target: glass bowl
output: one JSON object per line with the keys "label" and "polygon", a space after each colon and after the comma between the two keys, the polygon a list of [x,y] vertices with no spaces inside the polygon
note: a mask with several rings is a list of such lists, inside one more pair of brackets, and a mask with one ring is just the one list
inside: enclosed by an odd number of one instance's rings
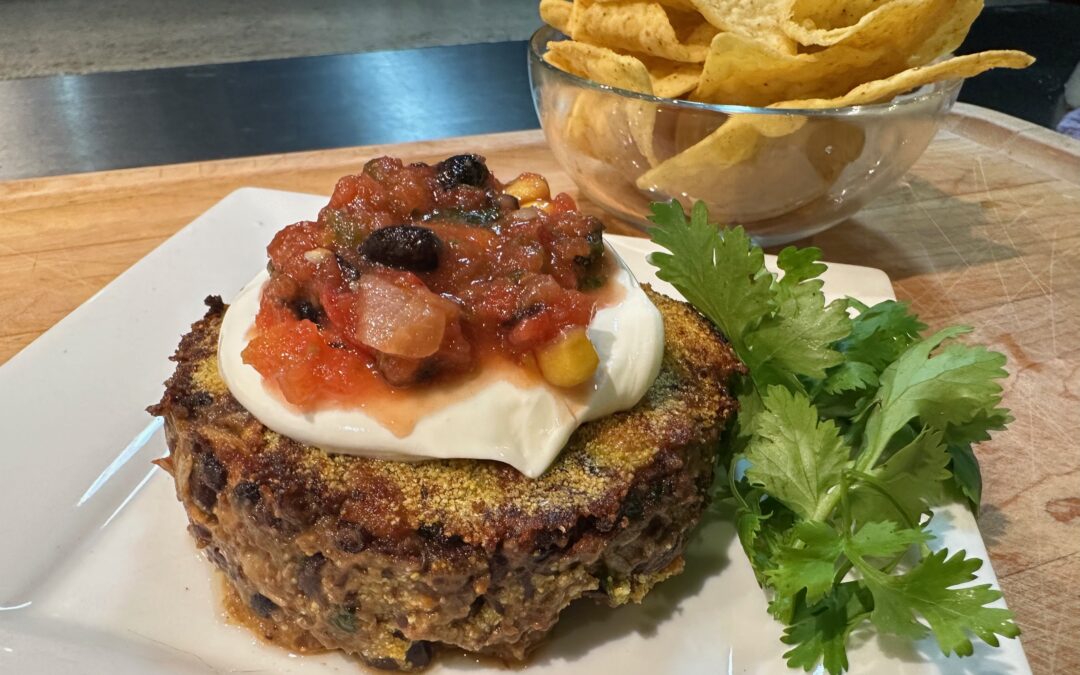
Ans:
{"label": "glass bowl", "polygon": [[676,199],[687,208],[697,199],[706,202],[712,219],[723,224],[742,224],[759,245],[779,245],[818,233],[849,217],[896,182],[922,154],[957,98],[962,80],[941,81],[881,104],[829,109],[779,109],[716,105],[656,97],[602,85],[561,71],[542,59],[548,42],[566,37],[548,26],[532,35],[529,52],[530,80],[534,102],[545,136],[556,158],[588,199],[618,217],[645,229],[650,201]]}

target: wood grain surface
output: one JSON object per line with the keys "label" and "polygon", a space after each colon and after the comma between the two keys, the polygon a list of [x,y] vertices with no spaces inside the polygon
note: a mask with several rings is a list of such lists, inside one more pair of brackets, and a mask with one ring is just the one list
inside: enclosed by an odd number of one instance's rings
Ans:
{"label": "wood grain surface", "polygon": [[[978,448],[986,483],[980,525],[1007,600],[1022,626],[1024,645],[1035,674],[1080,674],[1080,144],[1010,118],[967,106],[960,106],[906,179],[856,217],[812,239],[827,260],[879,267],[891,276],[899,298],[909,301],[931,328],[960,322],[976,327],[973,338],[1005,353],[1009,358],[1006,400],[1016,419],[1008,430]],[[568,177],[562,173],[538,131],[395,145],[376,146],[0,183],[0,347],[1,364],[160,243],[234,189],[253,186],[328,194],[338,176],[358,170],[365,159],[388,152],[411,160],[432,160],[463,151],[481,151],[497,175],[507,177],[526,169],[547,174],[554,190],[575,191]],[[635,233],[629,226],[611,223],[609,231]]]}

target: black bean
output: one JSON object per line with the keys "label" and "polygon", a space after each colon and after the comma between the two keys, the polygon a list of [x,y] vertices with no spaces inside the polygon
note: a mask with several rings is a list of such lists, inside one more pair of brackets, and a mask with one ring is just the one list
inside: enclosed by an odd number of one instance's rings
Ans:
{"label": "black bean", "polygon": [[443,244],[436,234],[426,227],[411,225],[395,225],[376,230],[359,246],[359,253],[371,261],[391,267],[417,272],[430,272],[438,267],[440,250]]}
{"label": "black bean", "polygon": [[473,154],[451,156],[436,165],[437,178],[441,186],[446,190],[462,184],[480,187],[486,183],[489,173],[483,157]]}
{"label": "black bean", "polygon": [[200,547],[204,546],[210,543],[212,539],[211,532],[203,525],[196,523],[192,523],[189,528],[190,531],[196,540]]}
{"label": "black bean", "polygon": [[406,652],[405,658],[408,663],[415,667],[423,667],[430,663],[434,650],[433,646],[430,642],[421,640],[412,643]]}
{"label": "black bean", "polygon": [[370,667],[383,670],[392,671],[396,671],[400,670],[400,666],[396,661],[389,657],[379,657],[379,658],[368,660],[367,663]]}
{"label": "black bean", "polygon": [[518,199],[512,195],[503,193],[496,196],[494,199],[499,209],[503,212],[510,212],[518,210],[520,207],[520,203]]}
{"label": "black bean", "polygon": [[627,495],[620,511],[620,517],[624,517],[631,521],[635,521],[641,518],[645,511],[645,496],[638,490]]}
{"label": "black bean", "polygon": [[204,391],[197,391],[181,398],[180,403],[190,411],[202,406],[213,404],[213,399],[212,395]]}
{"label": "black bean", "polygon": [[336,254],[336,259],[343,277],[347,281],[354,281],[358,279],[360,275],[359,271],[355,265],[347,259],[339,254]]}
{"label": "black bean", "polygon": [[292,305],[293,314],[300,320],[308,320],[316,324],[320,324],[323,317],[323,312],[320,308],[307,300],[302,299],[294,302]]}
{"label": "black bean", "polygon": [[264,618],[268,618],[278,607],[274,602],[265,596],[259,593],[254,593],[250,599],[250,606],[255,613]]}
{"label": "black bean", "polygon": [[462,536],[455,534],[448,537],[444,537],[443,542],[447,547],[455,548],[457,547],[464,546],[465,542]]}
{"label": "black bean", "polygon": [[348,610],[344,610],[338,612],[331,616],[329,620],[331,624],[343,632],[348,633],[354,633],[357,629],[357,624],[355,614]]}
{"label": "black bean", "polygon": [[204,300],[205,305],[207,306],[209,310],[208,314],[215,315],[222,314],[225,309],[225,305],[221,297],[217,295],[208,295]]}
{"label": "black bean", "polygon": [[195,502],[206,511],[212,511],[216,503],[219,490],[226,485],[226,470],[210,449],[205,449],[196,455],[196,459],[191,474],[191,492]]}
{"label": "black bean", "polygon": [[343,605],[344,610],[349,613],[354,614],[359,610],[360,606],[358,594],[356,591],[350,591],[346,593]]}
{"label": "black bean", "polygon": [[442,535],[443,531],[443,524],[440,522],[435,522],[433,523],[423,523],[418,526],[417,533],[422,539],[431,540],[439,539]]}
{"label": "black bean", "polygon": [[251,517],[253,521],[261,527],[273,529],[282,536],[287,537],[295,535],[300,531],[299,527],[278,517],[274,510],[273,504],[265,500],[260,500],[255,502],[251,510]]}
{"label": "black bean", "polygon": [[500,552],[496,552],[490,559],[489,566],[491,581],[496,582],[500,581],[506,577],[509,571],[509,560]]}
{"label": "black bean", "polygon": [[523,307],[517,309],[509,321],[505,323],[506,328],[512,326],[526,319],[535,317],[544,312],[547,308],[545,304],[541,302],[535,302]]}
{"label": "black bean", "polygon": [[487,225],[497,220],[501,215],[498,205],[493,205],[488,207],[462,212],[460,217],[467,223],[473,225]]}
{"label": "black bean", "polygon": [[218,547],[212,547],[207,553],[207,554],[211,561],[215,563],[218,567],[224,571],[228,571],[228,562],[223,553]]}
{"label": "black bean", "polygon": [[321,569],[326,562],[326,559],[320,551],[313,555],[305,557],[300,564],[297,579],[298,588],[304,595],[315,600],[320,596],[322,587],[321,582]]}
{"label": "black bean", "polygon": [[360,528],[355,526],[346,526],[340,528],[337,533],[335,539],[338,548],[345,552],[354,554],[359,553],[365,549],[370,541],[371,537]]}
{"label": "black bean", "polygon": [[280,496],[278,504],[278,514],[281,519],[300,529],[310,527],[317,520],[319,513],[319,507],[316,497],[306,491],[295,489],[286,492]]}
{"label": "black bean", "polygon": [[547,531],[542,531],[536,537],[533,548],[533,560],[537,562],[542,562],[548,559],[560,551],[565,546],[560,540],[561,535],[557,535]]}
{"label": "black bean", "polygon": [[682,547],[677,544],[665,551],[654,554],[654,558],[642,562],[635,566],[632,571],[633,574],[641,574],[652,575],[668,566],[677,556]]}
{"label": "black bean", "polygon": [[254,504],[261,500],[261,493],[257,483],[249,481],[244,481],[237,484],[233,489],[233,495],[237,503],[245,505]]}
{"label": "black bean", "polygon": [[477,615],[482,609],[486,605],[486,600],[485,596],[477,596],[474,600],[470,605],[468,617],[473,617]]}

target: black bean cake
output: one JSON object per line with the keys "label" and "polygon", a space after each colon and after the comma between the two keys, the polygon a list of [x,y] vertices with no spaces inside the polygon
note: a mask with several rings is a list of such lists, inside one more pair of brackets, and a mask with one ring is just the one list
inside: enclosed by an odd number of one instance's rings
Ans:
{"label": "black bean cake", "polygon": [[707,502],[720,433],[737,408],[727,382],[744,368],[715,329],[689,306],[647,290],[662,315],[666,337],[662,371],[638,406],[579,427],[555,463],[540,478],[530,479],[504,463],[474,460],[441,460],[407,463],[331,454],[269,431],[233,398],[218,373],[217,342],[225,305],[216,297],[208,298],[209,311],[183,338],[174,358],[178,365],[153,413],[164,417],[170,455],[159,464],[173,476],[196,543],[226,575],[234,613],[270,640],[296,651],[341,649],[380,669],[412,670],[426,666],[440,647],[448,646],[511,660],[523,660],[555,624],[561,611],[574,600],[587,597],[613,606],[640,601],[655,583],[681,571],[683,549]]}

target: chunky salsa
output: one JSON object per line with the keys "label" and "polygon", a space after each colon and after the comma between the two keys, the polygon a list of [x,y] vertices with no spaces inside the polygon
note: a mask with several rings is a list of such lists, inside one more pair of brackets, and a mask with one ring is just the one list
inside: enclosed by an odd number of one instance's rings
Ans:
{"label": "chunky salsa", "polygon": [[269,272],[251,339],[242,358],[278,387],[286,400],[305,409],[327,404],[360,404],[374,387],[409,387],[448,379],[473,371],[488,355],[499,355],[523,363],[538,363],[544,376],[559,386],[571,386],[593,371],[597,358],[583,331],[594,313],[606,275],[601,221],[579,212],[573,199],[564,193],[551,198],[546,181],[536,174],[524,174],[505,186],[490,173],[481,156],[460,154],[433,165],[382,157],[367,162],[361,173],[342,177],[316,221],[297,222],[282,229],[268,246]]}

